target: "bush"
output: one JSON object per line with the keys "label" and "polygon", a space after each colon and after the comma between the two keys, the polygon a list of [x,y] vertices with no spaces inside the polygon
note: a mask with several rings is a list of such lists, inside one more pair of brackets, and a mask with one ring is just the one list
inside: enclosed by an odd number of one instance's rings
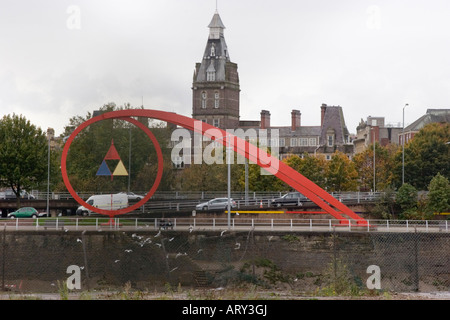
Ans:
{"label": "bush", "polygon": [[449,212],[450,210],[450,185],[449,180],[445,177],[438,173],[430,182],[428,189],[429,190],[427,204],[428,209],[432,212],[436,213]]}

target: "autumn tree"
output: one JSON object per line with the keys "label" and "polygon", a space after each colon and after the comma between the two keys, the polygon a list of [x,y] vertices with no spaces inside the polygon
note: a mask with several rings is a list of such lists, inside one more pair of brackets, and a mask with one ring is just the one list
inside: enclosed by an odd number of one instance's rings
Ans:
{"label": "autumn tree", "polygon": [[[376,143],[375,146],[375,158],[374,156],[374,148],[373,144],[369,146],[363,151],[357,154],[352,158],[358,173],[359,186],[361,191],[366,191],[373,190],[374,178],[376,186],[376,190],[384,190],[392,184],[393,176],[392,168],[394,163],[394,158],[397,151],[397,147],[392,145],[384,147]],[[375,177],[374,176],[374,157],[375,159]]]}
{"label": "autumn tree", "polygon": [[335,152],[330,161],[327,162],[326,171],[326,180],[327,190],[331,192],[342,191],[356,191],[357,184],[358,172],[356,171],[354,163],[342,152]]}

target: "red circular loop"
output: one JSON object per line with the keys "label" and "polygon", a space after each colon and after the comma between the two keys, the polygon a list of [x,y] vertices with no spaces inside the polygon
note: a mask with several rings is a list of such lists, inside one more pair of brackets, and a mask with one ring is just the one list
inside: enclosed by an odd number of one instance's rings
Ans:
{"label": "red circular loop", "polygon": [[[116,215],[128,213],[139,208],[149,200],[153,196],[161,181],[163,170],[163,155],[159,144],[150,129],[140,122],[130,117],[116,116],[110,116],[107,118],[103,115],[101,115],[90,119],[78,126],[70,136],[67,141],[64,147],[61,160],[61,171],[64,183],[69,192],[78,203],[88,209],[94,212],[112,217]],[[107,119],[121,119],[129,122],[135,125],[145,132],[154,145],[157,153],[158,163],[158,169],[155,181],[152,187],[142,200],[131,206],[118,210],[107,210],[99,209],[87,203],[76,193],[71,184],[67,174],[66,161],[67,163],[67,155],[71,144],[75,138],[83,129],[96,122]]]}

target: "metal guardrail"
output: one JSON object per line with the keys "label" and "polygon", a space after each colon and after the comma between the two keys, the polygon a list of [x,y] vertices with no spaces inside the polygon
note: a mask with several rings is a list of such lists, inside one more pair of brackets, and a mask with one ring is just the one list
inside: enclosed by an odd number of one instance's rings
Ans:
{"label": "metal guardrail", "polygon": [[[206,201],[214,198],[227,197],[227,191],[157,191],[151,198],[151,200],[185,200]],[[245,200],[254,201],[263,199],[273,199],[278,198],[290,191],[283,191],[281,192],[249,192],[246,200],[246,192],[231,192],[231,198],[238,200]],[[331,192],[330,194],[337,199],[344,201],[349,199],[356,200],[374,200],[379,198],[385,192]],[[67,192],[62,193],[52,192],[50,195],[50,199],[54,200],[73,199],[72,195]],[[81,198],[86,199],[95,194],[102,194],[118,193],[114,191],[104,192],[100,193],[96,191],[84,191],[77,193]],[[47,199],[47,192],[33,191],[30,194],[36,199]],[[144,195],[147,193],[135,191],[136,195]]]}
{"label": "metal guardrail", "polygon": [[152,218],[131,218],[85,217],[81,218],[63,217],[56,218],[33,218],[0,219],[0,225],[6,230],[26,231],[59,229],[66,231],[115,229],[113,230],[158,230],[167,228],[167,222],[170,221],[170,230],[192,232],[198,230],[232,230],[236,231],[251,230],[280,231],[337,231],[396,232],[450,232],[450,224],[448,220],[434,220],[430,221],[412,220],[368,220],[368,226],[359,226],[350,223],[346,225],[335,219],[271,219],[239,217],[230,219],[230,226],[227,218],[174,218],[170,219]]}

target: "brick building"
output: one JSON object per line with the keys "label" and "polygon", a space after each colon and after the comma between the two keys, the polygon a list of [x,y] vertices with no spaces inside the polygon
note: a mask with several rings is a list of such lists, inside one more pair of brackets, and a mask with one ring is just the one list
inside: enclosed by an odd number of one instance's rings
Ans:
{"label": "brick building", "polygon": [[[302,126],[300,110],[293,109],[290,115],[291,125],[278,127],[271,126],[270,119],[270,110],[261,110],[259,120],[240,120],[240,90],[238,70],[238,64],[231,62],[224,35],[225,27],[217,11],[208,26],[210,30],[209,35],[201,62],[196,64],[192,86],[193,98],[192,117],[222,129],[254,129],[258,131],[266,129],[278,129],[277,141],[270,137],[270,130],[268,130],[268,146],[276,145],[279,149],[279,154],[281,158],[294,154],[301,155],[305,153],[314,154],[323,154],[329,159],[334,152],[340,151],[351,157],[354,147],[345,123],[342,106],[320,105],[321,121],[320,125],[314,126]],[[289,115],[285,115],[288,120]]]}

